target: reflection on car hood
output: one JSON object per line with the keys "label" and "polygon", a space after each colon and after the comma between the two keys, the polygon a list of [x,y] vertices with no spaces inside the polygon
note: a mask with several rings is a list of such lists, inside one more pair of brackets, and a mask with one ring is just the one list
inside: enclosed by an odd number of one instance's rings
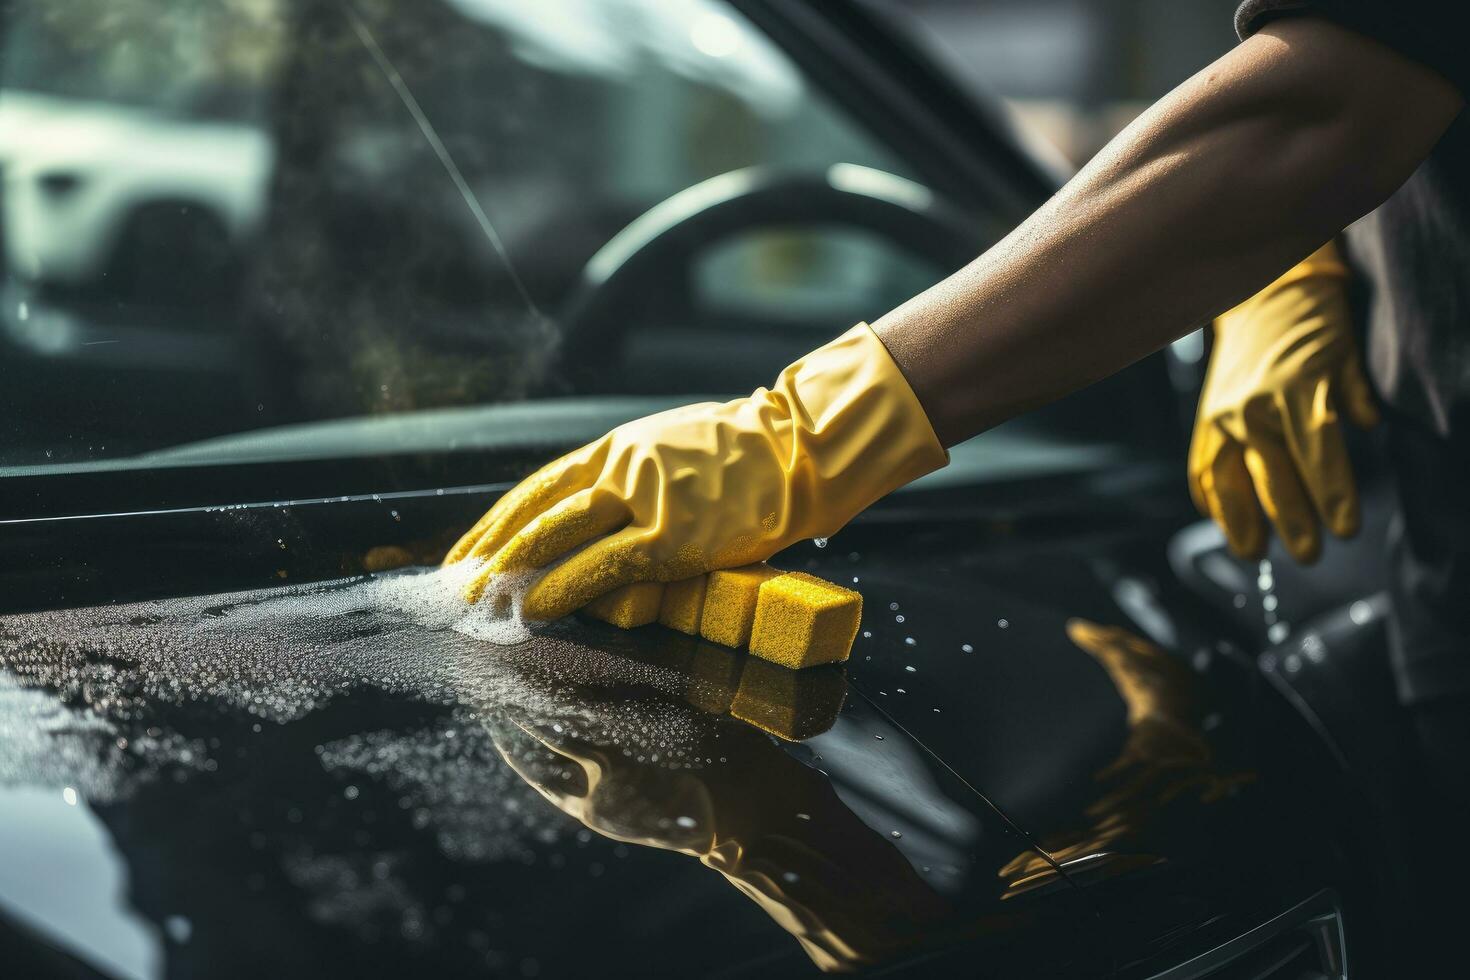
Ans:
{"label": "reflection on car hood", "polygon": [[[405,574],[316,586],[9,617],[0,623],[0,696],[6,727],[29,732],[0,749],[0,805],[18,813],[81,807],[101,822],[131,877],[131,904],[100,920],[93,879],[76,883],[89,900],[34,904],[12,878],[2,899],[38,932],[71,944],[104,968],[168,958],[170,973],[225,956],[245,973],[300,960],[303,947],[372,973],[413,963],[582,975],[612,962],[685,972],[846,970],[952,942],[981,941],[1026,974],[1094,955],[1064,879],[1034,893],[1009,894],[996,869],[1013,862],[1048,864],[1009,824],[848,685],[841,669],[794,673],[664,630],[627,633],[582,623],[559,624],[509,646],[464,634],[431,591],[436,575]],[[138,915],[161,926],[167,949],[138,954]],[[1072,937],[1057,950],[1038,948],[1025,934],[1046,925],[1050,934]],[[262,920],[261,934],[242,938],[235,922]],[[113,946],[99,950],[84,938],[112,933]],[[6,849],[30,844],[0,831]]]}
{"label": "reflection on car hood", "polygon": [[[297,972],[308,961],[366,974],[484,970],[578,976],[634,964],[650,973],[797,975],[878,965],[930,974],[951,954],[958,970],[983,958],[997,976],[1088,975],[1250,925],[1307,894],[1311,825],[1304,808],[1281,820],[1280,781],[1257,769],[1268,706],[1239,695],[1231,659],[1160,591],[1165,519],[1114,524],[1101,512],[1041,534],[1022,510],[979,518],[856,523],[820,547],[806,542],[775,558],[863,591],[863,627],[848,665],[796,674],[656,626],[629,631],[571,619],[496,645],[458,602],[437,598],[443,576],[409,571],[317,585],[0,617],[0,728],[27,734],[0,740],[0,813],[0,850],[33,850],[48,808],[87,811],[65,853],[108,851],[112,877],[73,879],[88,894],[126,884],[126,904],[31,901],[34,880],[0,874],[0,901],[27,928],[91,962],[112,962],[76,937],[110,934],[82,912],[111,907],[115,949],[144,947],[175,976]],[[282,510],[229,526],[300,548]],[[450,496],[426,496],[420,520],[449,506]],[[331,504],[345,519],[369,504]]]}

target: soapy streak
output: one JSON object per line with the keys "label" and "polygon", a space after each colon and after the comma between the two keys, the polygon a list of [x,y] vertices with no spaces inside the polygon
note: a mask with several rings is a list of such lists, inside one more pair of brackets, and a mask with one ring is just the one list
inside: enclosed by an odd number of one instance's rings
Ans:
{"label": "soapy streak", "polygon": [[[471,606],[460,597],[466,582],[479,571],[479,562],[464,562],[429,571],[408,571],[361,580],[344,588],[331,588],[290,596],[289,603],[266,601],[253,605],[232,607],[228,621],[233,629],[243,620],[314,617],[326,622],[350,612],[367,611],[386,613],[428,629],[449,629],[477,639],[506,647],[528,641],[532,632],[520,613],[523,596],[536,577],[536,572],[495,575],[485,601]],[[211,620],[201,620],[201,627],[210,629]]]}

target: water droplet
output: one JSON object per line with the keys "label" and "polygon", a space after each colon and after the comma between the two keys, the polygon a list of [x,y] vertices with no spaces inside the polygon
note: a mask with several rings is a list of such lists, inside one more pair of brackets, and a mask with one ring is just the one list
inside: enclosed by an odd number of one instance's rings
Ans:
{"label": "water droplet", "polygon": [[910,673],[916,672],[916,667],[909,665],[905,665],[905,671]]}
{"label": "water droplet", "polygon": [[902,694],[907,694],[906,689],[902,688],[896,688],[897,693]]}
{"label": "water droplet", "polygon": [[895,839],[902,839],[902,834],[899,830],[894,830],[890,832],[890,836]]}
{"label": "water droplet", "polygon": [[871,631],[864,630],[862,634],[863,638],[871,638],[872,635]]}
{"label": "water droplet", "polygon": [[164,929],[170,940],[179,945],[187,943],[192,935],[192,922],[184,916],[175,914],[167,916],[164,920]]}
{"label": "water droplet", "polygon": [[397,521],[401,521],[401,517],[398,511],[396,509],[389,512],[393,520]]}
{"label": "water droplet", "polygon": [[358,797],[360,792],[357,786],[353,785],[348,785],[343,792],[344,797],[348,800],[356,800]]}
{"label": "water droplet", "polygon": [[852,583],[854,584],[858,584],[859,582],[859,577],[857,576],[853,576],[852,579]]}
{"label": "water droplet", "polygon": [[973,653],[973,646],[968,643],[965,643],[960,646],[963,653]]}
{"label": "water droplet", "polygon": [[806,821],[810,821],[811,818],[809,814],[803,812],[799,812],[795,814],[796,818],[802,820]]}
{"label": "water droplet", "polygon": [[698,825],[694,818],[687,816],[680,816],[674,821],[680,828],[690,829]]}
{"label": "water droplet", "polygon": [[897,602],[890,602],[889,607],[890,611],[897,611],[900,607]]}
{"label": "water droplet", "polygon": [[915,646],[916,642],[915,638],[911,636],[905,638],[905,644],[909,646]]}
{"label": "water droplet", "polygon": [[900,623],[905,622],[905,616],[901,614],[895,615],[895,622]]}
{"label": "water droplet", "polygon": [[879,740],[883,740],[884,736],[880,734],[875,734],[875,739]]}
{"label": "water droplet", "polygon": [[998,628],[1005,629],[1010,625],[1008,619],[1002,618],[997,620],[997,624]]}
{"label": "water droplet", "polygon": [[68,786],[63,788],[62,794],[64,802],[69,806],[77,806],[78,796],[76,790],[72,787]]}
{"label": "water droplet", "polygon": [[813,539],[813,544],[819,549],[828,547],[828,539],[824,537],[818,537]]}

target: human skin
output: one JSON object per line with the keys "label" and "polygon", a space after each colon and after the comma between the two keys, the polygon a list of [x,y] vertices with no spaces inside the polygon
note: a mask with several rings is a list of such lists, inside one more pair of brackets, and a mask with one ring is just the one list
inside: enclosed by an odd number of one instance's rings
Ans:
{"label": "human skin", "polygon": [[1076,178],[1004,240],[957,273],[868,326],[862,324],[790,366],[771,388],[726,403],[703,403],[634,421],[544,467],[501,499],[451,550],[445,562],[483,562],[465,597],[480,602],[490,581],[508,573],[550,568],[525,591],[521,612],[534,619],[556,619],[613,589],[634,581],[669,581],[763,559],[802,538],[831,534],[880,496],[943,464],[945,447],[1115,372],[1247,297],[1390,195],[1413,172],[1462,107],[1461,97],[1445,79],[1370,40],[1321,20],[1297,18],[1267,28],[1164,98],[1107,146]]}
{"label": "human skin", "polygon": [[1048,202],[999,243],[961,270],[872,324],[919,397],[940,440],[946,447],[1117,371],[1245,299],[1393,193],[1423,160],[1462,107],[1462,97],[1446,79],[1374,41],[1321,19],[1299,16],[1270,25],[1188,80],[1141,115]]}

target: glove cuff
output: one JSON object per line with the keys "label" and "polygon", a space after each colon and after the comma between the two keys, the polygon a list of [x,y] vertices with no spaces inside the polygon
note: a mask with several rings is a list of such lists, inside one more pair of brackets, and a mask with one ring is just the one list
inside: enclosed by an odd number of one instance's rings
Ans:
{"label": "glove cuff", "polygon": [[1330,240],[1306,258],[1300,261],[1266,288],[1273,289],[1307,278],[1322,277],[1346,278],[1351,274],[1334,239]]}
{"label": "glove cuff", "polygon": [[798,360],[784,370],[767,396],[782,401],[790,419],[789,435],[793,504],[815,526],[829,532],[837,529],[878,498],[948,463],[949,457],[935,433],[918,398],[883,343],[866,323],[860,323],[833,341]]}

